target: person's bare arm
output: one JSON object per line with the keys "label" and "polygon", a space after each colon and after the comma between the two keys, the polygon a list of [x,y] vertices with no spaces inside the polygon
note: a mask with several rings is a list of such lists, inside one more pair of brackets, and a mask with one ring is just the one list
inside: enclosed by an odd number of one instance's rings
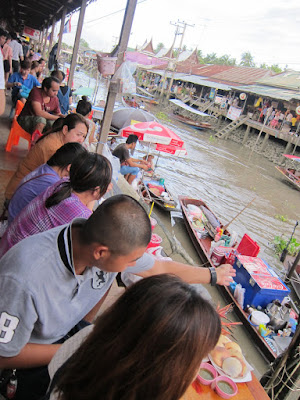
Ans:
{"label": "person's bare arm", "polygon": [[4,357],[0,356],[0,369],[4,369],[13,368],[11,369],[20,368],[31,368],[48,365],[54,355],[61,345],[59,344],[39,344],[27,343],[18,355],[13,357]]}
{"label": "person's bare arm", "polygon": [[133,167],[137,167],[145,170],[149,169],[147,168],[149,167],[144,164],[140,163],[141,160],[133,159],[134,158],[130,158],[126,160],[129,166]]}
{"label": "person's bare arm", "polygon": [[6,99],[5,95],[5,91],[4,89],[0,89],[0,115],[2,115],[4,113],[5,109]]}
{"label": "person's bare arm", "polygon": [[36,116],[39,116],[49,120],[55,120],[59,118],[61,116],[57,115],[53,115],[43,110],[40,103],[35,101],[32,101],[32,107],[34,112]]}
{"label": "person's bare arm", "polygon": [[91,132],[89,138],[89,144],[94,143],[92,142],[96,142],[95,141],[94,135],[96,126],[94,122],[91,129]]}
{"label": "person's bare arm", "polygon": [[23,85],[19,82],[7,82],[6,85],[7,88],[17,87],[16,86],[20,87]]}
{"label": "person's bare arm", "polygon": [[[209,269],[201,267],[187,265],[179,262],[171,261],[156,260],[153,267],[149,270],[145,271],[141,273],[135,273],[140,276],[146,277],[158,274],[168,273],[175,274],[188,283],[201,284],[209,284],[211,280],[211,274]],[[217,268],[216,267],[217,279],[217,284],[222,285],[228,286],[233,279],[232,279],[236,274],[234,268],[229,264],[225,264]]]}
{"label": "person's bare arm", "polygon": [[71,95],[69,98],[69,104],[70,106],[73,102],[73,99]]}
{"label": "person's bare arm", "polygon": [[89,312],[83,319],[88,322],[92,323],[94,320],[99,310],[103,304],[106,299],[107,296],[111,288],[111,286],[100,300],[93,308],[93,309],[89,311]]}

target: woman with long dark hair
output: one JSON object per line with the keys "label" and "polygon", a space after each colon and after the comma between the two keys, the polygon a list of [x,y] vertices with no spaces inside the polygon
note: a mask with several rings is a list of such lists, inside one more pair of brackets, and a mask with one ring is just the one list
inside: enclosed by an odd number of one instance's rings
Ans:
{"label": "woman with long dark hair", "polygon": [[[98,318],[94,326],[85,328],[64,344],[54,357],[49,366],[50,378],[58,370],[52,381],[50,400],[179,400],[195,378],[202,360],[215,346],[220,335],[221,325],[219,317],[212,305],[201,297],[193,287],[173,275],[163,274],[143,279],[129,288],[107,311]],[[83,338],[83,343],[78,347]]]}
{"label": "woman with long dark hair", "polygon": [[88,101],[86,96],[82,96],[82,98],[78,103],[76,108],[76,112],[84,117],[89,127],[87,136],[86,137],[83,144],[88,150],[92,151],[93,147],[92,146],[93,143],[96,144],[96,141],[94,137],[96,126],[95,124],[90,118],[92,110],[92,104]]}
{"label": "woman with long dark hair", "polygon": [[44,192],[31,201],[19,214],[12,222],[3,236],[0,243],[0,257],[6,253],[9,249],[21,240],[27,237],[70,222],[77,217],[87,218],[91,215],[95,201],[100,199],[106,192],[111,181],[112,169],[110,162],[103,156],[96,153],[91,153],[85,151],[76,157],[71,166],[69,180],[61,180],[47,188]]}
{"label": "woman with long dark hair", "polygon": [[66,117],[57,119],[50,132],[42,136],[35,145],[31,149],[23,160],[19,163],[17,170],[7,185],[5,193],[5,199],[10,200],[21,180],[29,173],[48,161],[51,156],[56,152],[56,150],[65,144],[71,142],[76,142],[82,144],[88,131],[88,126],[84,118],[78,114],[71,114]]}
{"label": "woman with long dark hair", "polygon": [[49,160],[24,177],[9,203],[8,210],[8,223],[10,224],[13,220],[30,201],[43,192],[50,186],[65,177],[69,177],[70,167],[75,158],[80,154],[86,151],[81,144],[74,142],[70,142],[59,148]]}

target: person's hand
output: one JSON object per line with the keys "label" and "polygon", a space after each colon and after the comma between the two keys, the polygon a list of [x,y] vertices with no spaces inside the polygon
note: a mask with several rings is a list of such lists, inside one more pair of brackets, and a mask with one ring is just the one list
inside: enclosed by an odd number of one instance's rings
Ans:
{"label": "person's hand", "polygon": [[23,85],[19,82],[14,82],[14,86],[22,87],[21,86]]}
{"label": "person's hand", "polygon": [[224,264],[216,268],[217,278],[217,284],[222,285],[229,286],[230,282],[232,282],[234,277],[236,276],[236,272],[232,265],[228,264]]}

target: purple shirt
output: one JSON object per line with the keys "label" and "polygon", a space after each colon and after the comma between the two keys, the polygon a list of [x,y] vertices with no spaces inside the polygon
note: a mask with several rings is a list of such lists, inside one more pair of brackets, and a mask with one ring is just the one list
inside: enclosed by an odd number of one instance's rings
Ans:
{"label": "purple shirt", "polygon": [[76,217],[82,217],[87,219],[93,212],[81,202],[76,194],[72,193],[70,197],[62,201],[58,204],[47,209],[45,206],[46,199],[51,196],[60,184],[67,180],[61,180],[48,188],[29,203],[14,220],[8,228],[2,238],[0,244],[0,258],[12,247],[20,241],[25,238],[61,225],[69,223]]}
{"label": "purple shirt", "polygon": [[24,177],[15,192],[9,204],[8,211],[8,224],[10,224],[14,219],[22,210],[28,203],[45,190],[50,186],[60,180],[59,175],[47,164],[43,164],[37,168]]}

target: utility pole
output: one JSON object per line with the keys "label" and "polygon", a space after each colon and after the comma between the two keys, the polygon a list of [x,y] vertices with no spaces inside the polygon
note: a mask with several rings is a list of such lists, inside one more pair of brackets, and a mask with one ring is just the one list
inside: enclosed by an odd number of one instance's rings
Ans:
{"label": "utility pole", "polygon": [[187,24],[186,22],[178,20],[176,23],[170,23],[175,26],[176,26],[176,32],[175,37],[176,39],[176,35],[181,35],[181,38],[179,48],[177,53],[174,67],[172,72],[172,76],[170,82],[167,92],[166,100],[170,99],[169,98],[174,79],[174,76],[180,53],[181,53],[183,42],[184,37],[187,25],[188,26],[193,27],[196,25]]}
{"label": "utility pole", "polygon": [[[165,70],[162,82],[162,85],[161,90],[160,97],[162,100],[163,101],[164,90],[165,82],[167,78],[167,74],[169,67],[170,63],[169,61],[168,65]],[[179,34],[179,26],[176,25],[176,28],[173,42],[171,48],[171,56],[170,60],[171,60],[173,51],[174,49],[175,44],[177,35]],[[169,23],[172,24],[172,22]]]}
{"label": "utility pole", "polygon": [[[113,114],[113,110],[115,102],[116,97],[119,90],[120,83],[120,79],[118,79],[113,76],[110,83],[109,89],[103,116],[100,133],[100,141],[98,142],[96,152],[102,154],[104,144],[107,142],[108,135],[110,127]],[[115,49],[117,58],[116,69],[123,63],[125,53],[127,48],[132,25],[137,2],[137,0],[127,0],[126,9],[124,15],[123,24],[121,30],[119,42],[117,48]]]}

